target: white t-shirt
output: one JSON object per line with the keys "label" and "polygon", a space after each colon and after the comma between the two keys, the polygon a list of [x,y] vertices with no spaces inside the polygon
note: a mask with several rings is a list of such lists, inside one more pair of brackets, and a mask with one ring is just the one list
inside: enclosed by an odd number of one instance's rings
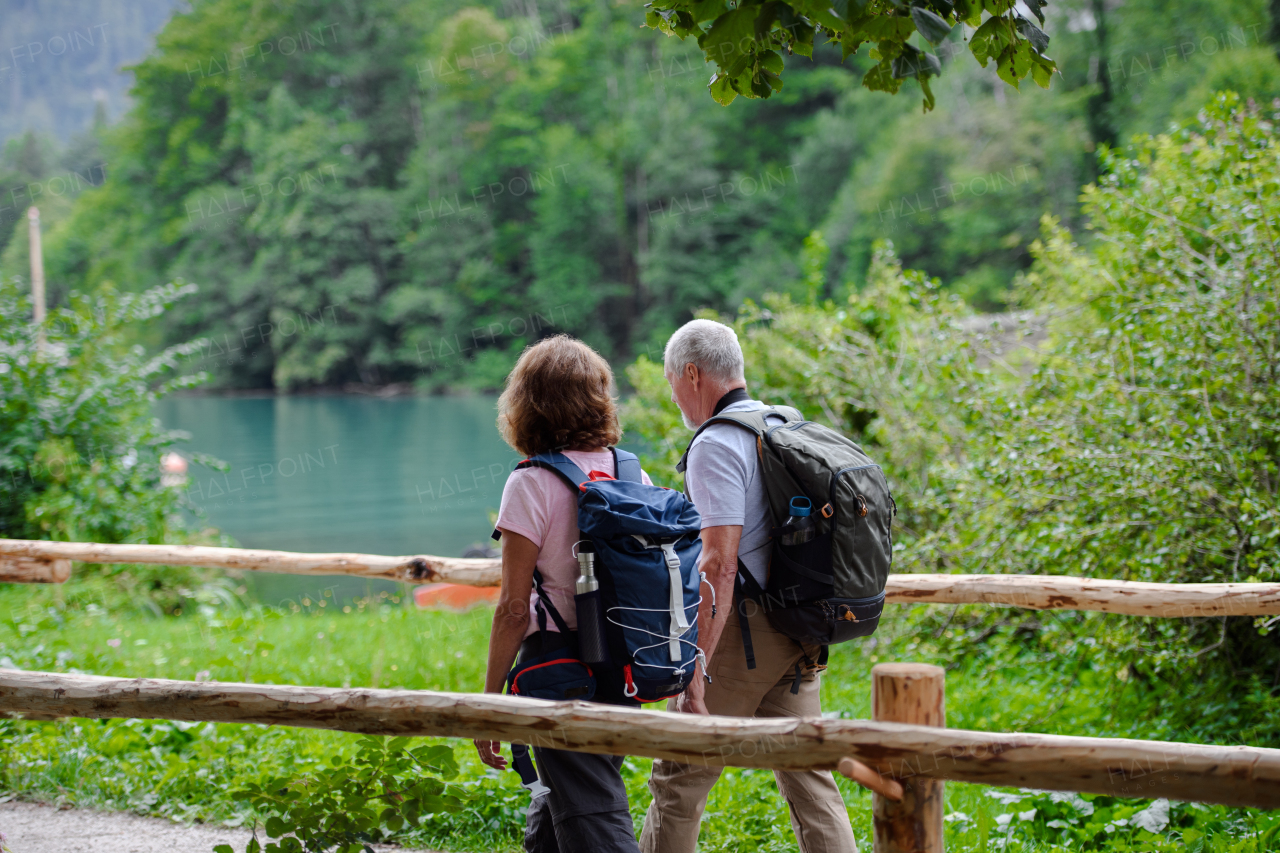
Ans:
{"label": "white t-shirt", "polygon": [[[576,630],[575,586],[578,573],[578,564],[572,549],[578,539],[577,510],[577,495],[559,475],[547,469],[532,467],[514,471],[505,483],[496,525],[499,530],[514,532],[527,538],[540,548],[536,564],[549,598],[570,629]],[[616,477],[613,454],[607,450],[600,452],[564,451],[565,455],[587,475],[594,470]],[[535,587],[530,594],[530,619],[526,638],[538,631],[536,604],[539,598]],[[554,622],[548,613],[547,630],[558,631]],[[649,476],[642,471],[642,482],[652,485]]]}
{"label": "white t-shirt", "polygon": [[[701,515],[703,529],[716,526],[741,525],[743,529],[739,547],[739,557],[759,586],[765,587],[770,554],[769,545],[772,522],[768,501],[760,473],[755,434],[734,424],[716,423],[706,428],[693,442],[689,452],[686,470],[687,492]],[[721,413],[758,411],[769,407],[758,401],[745,400],[726,407]],[[778,423],[786,421],[779,416]]]}

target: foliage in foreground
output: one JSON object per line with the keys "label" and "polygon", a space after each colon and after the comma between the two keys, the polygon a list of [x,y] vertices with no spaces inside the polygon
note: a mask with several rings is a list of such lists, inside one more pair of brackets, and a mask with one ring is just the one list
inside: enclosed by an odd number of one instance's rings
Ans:
{"label": "foliage in foreground", "polygon": [[[1083,196],[1097,244],[1086,251],[1050,221],[1035,251],[1039,261],[1020,287],[1021,313],[982,319],[921,274],[902,271],[888,248],[880,249],[866,287],[840,305],[775,297],[745,307],[735,321],[746,350],[751,389],[765,400],[789,403],[842,429],[868,448],[890,475],[901,510],[897,532],[899,570],[1063,574],[1167,582],[1271,581],[1280,573],[1280,167],[1275,117],[1222,95],[1192,128],[1145,141],[1131,158],[1111,156],[1106,177]],[[1265,619],[1221,618],[1124,620],[1109,629],[1122,662],[1140,677],[1216,660],[1220,666],[1275,676],[1280,653]],[[649,468],[664,471],[687,436],[668,402],[660,367],[641,360],[629,374],[641,394],[628,410],[629,422],[663,458]],[[1028,616],[1027,631],[1040,631],[1040,617]]]}
{"label": "foliage in foreground", "polygon": [[[948,822],[971,826],[998,848],[1008,848],[1017,840],[1046,845],[1047,849],[1079,851],[1107,850],[1112,851],[1177,849],[1187,851],[1250,849],[1267,850],[1280,833],[1280,815],[1264,814],[1254,821],[1220,808],[1166,800],[1138,801],[1099,795],[1025,790],[1016,792],[990,791],[987,795],[1012,808],[991,822],[953,810],[946,818]],[[1160,842],[1176,840],[1177,848]],[[1229,838],[1238,839],[1230,844],[1223,844]]]}
{"label": "foliage in foreground", "polygon": [[1046,53],[1050,38],[1021,10],[1025,8],[1045,26],[1044,0],[1034,0],[1022,7],[1013,0],[916,0],[907,6],[896,0],[842,0],[836,3],[789,0],[727,4],[702,0],[658,0],[647,5],[646,25],[682,39],[694,35],[707,63],[715,63],[719,70],[711,77],[710,92],[716,101],[726,106],[738,97],[767,98],[783,88],[784,53],[812,56],[818,34],[840,45],[843,59],[855,54],[864,43],[874,43],[869,56],[876,64],[862,76],[862,84],[872,90],[896,93],[904,79],[915,78],[922,88],[926,112],[936,105],[928,80],[942,73],[941,60],[909,41],[916,32],[933,47],[944,43],[957,25],[975,30],[967,40],[972,55],[984,68],[994,59],[999,78],[1015,88],[1029,75],[1045,90],[1058,66]]}
{"label": "foliage in foreground", "polygon": [[[248,804],[262,817],[266,836],[277,840],[262,846],[258,840],[256,821],[245,853],[371,853],[370,844],[392,839],[405,828],[419,829],[425,816],[462,810],[464,789],[444,783],[459,773],[450,745],[420,745],[409,749],[410,738],[367,737],[359,740],[354,758],[332,757],[328,765],[301,776],[274,777],[259,783],[251,783],[231,795],[234,800]],[[236,853],[230,845],[217,845],[213,853]]]}

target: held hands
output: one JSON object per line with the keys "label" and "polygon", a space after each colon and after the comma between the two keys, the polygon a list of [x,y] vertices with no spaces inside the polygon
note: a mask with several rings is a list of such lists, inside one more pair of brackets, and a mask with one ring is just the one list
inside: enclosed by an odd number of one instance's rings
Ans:
{"label": "held hands", "polygon": [[473,740],[481,761],[486,765],[499,770],[507,769],[508,761],[501,753],[501,743],[494,741]]}

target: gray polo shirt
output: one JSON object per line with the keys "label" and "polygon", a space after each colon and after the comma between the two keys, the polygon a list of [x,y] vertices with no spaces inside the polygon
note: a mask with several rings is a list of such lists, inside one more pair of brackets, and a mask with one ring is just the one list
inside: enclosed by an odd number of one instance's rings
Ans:
{"label": "gray polo shirt", "polygon": [[[687,491],[702,517],[702,528],[740,524],[743,528],[738,556],[761,587],[765,587],[770,553],[768,549],[772,520],[760,472],[755,436],[752,432],[732,424],[718,423],[708,427],[694,441],[689,452],[686,471]],[[758,411],[767,407],[759,401],[747,400],[727,406],[721,413]]]}

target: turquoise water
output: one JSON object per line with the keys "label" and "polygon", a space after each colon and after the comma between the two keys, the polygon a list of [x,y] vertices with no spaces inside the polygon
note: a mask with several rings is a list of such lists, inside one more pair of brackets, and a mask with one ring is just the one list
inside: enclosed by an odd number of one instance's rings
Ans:
{"label": "turquoise water", "polygon": [[[166,427],[190,432],[191,439],[179,447],[184,454],[205,453],[230,465],[225,473],[194,463],[189,470],[189,494],[213,525],[235,538],[241,547],[313,552],[343,551],[392,555],[427,554],[458,556],[472,544],[488,543],[505,480],[520,457],[500,439],[495,424],[495,397],[473,396],[384,399],[337,395],[296,397],[172,397],[159,402],[156,413]],[[344,598],[389,587],[333,577],[300,579],[293,576],[255,575],[257,593],[265,600],[333,587],[333,595]]]}

